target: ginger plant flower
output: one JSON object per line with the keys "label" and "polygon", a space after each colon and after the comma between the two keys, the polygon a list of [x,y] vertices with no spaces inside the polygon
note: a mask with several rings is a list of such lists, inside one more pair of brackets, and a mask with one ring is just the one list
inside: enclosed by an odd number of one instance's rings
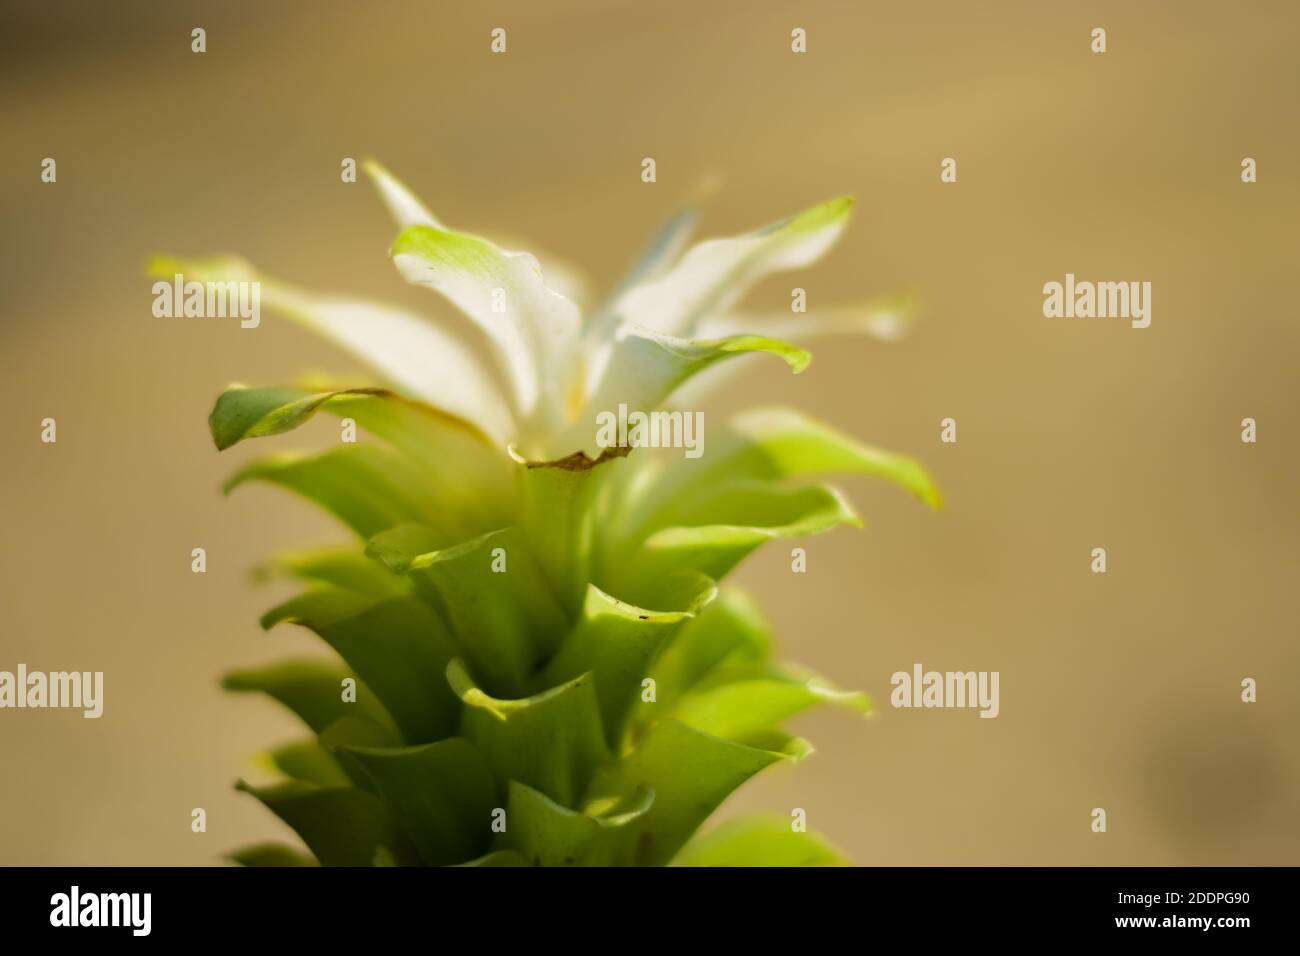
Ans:
{"label": "ginger plant flower", "polygon": [[400,229],[389,253],[403,279],[436,292],[469,319],[488,348],[475,349],[447,328],[404,309],[312,293],[269,278],[235,258],[154,259],[153,274],[203,282],[258,282],[263,306],[334,341],[371,369],[375,380],[363,385],[314,377],[278,388],[231,387],[217,398],[209,423],[217,448],[291,431],[321,411],[353,421],[366,437],[319,453],[274,453],[239,468],[225,488],[263,481],[296,493],[333,514],[353,535],[350,543],[278,556],[266,568],[302,582],[304,591],[265,614],[263,627],[294,623],[320,635],[331,654],[232,672],[226,688],[264,693],[299,716],[308,734],[267,754],[280,779],[266,787],[239,783],[295,831],[303,846],[263,843],[232,854],[245,865],[784,865],[844,863],[834,846],[779,814],[742,818],[696,833],[730,793],[764,767],[801,760],[812,748],[779,730],[789,717],[822,702],[866,714],[869,700],[773,656],[771,633],[752,598],[722,579],[767,540],[796,538],[860,521],[841,492],[818,479],[833,472],[887,478],[937,510],[939,490],[916,460],[872,447],[789,409],[757,409],[710,430],[698,456],[602,435],[598,420],[635,413],[680,425],[684,407],[727,383],[744,356],[768,355],[802,372],[810,355],[785,339],[839,333],[894,337],[903,322],[895,304],[759,317],[736,311],[745,292],[766,275],[811,265],[833,245],[847,224],[852,200],[837,198],[745,235],[687,244],[696,214],[685,210],[672,219],[601,305],[584,309],[581,280],[559,265],[443,225],[410,190],[374,162],[365,167]]}

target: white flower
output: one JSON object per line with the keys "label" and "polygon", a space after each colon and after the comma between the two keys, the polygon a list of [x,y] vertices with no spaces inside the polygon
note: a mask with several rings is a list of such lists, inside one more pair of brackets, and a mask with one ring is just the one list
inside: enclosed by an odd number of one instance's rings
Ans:
{"label": "white flower", "polygon": [[682,253],[694,224],[694,213],[682,213],[668,224],[606,301],[585,314],[571,291],[584,285],[566,269],[542,263],[531,253],[510,251],[481,236],[448,228],[402,183],[372,160],[364,165],[401,230],[390,252],[406,281],[438,291],[483,332],[495,369],[455,334],[428,319],[394,307],[311,294],[262,276],[240,259],[157,263],[154,271],[183,270],[189,278],[259,279],[263,303],[336,341],[365,362],[397,389],[475,425],[495,443],[530,461],[556,460],[581,452],[591,459],[598,457],[596,415],[621,406],[649,412],[670,401],[698,400],[710,380],[721,380],[714,365],[748,354],[769,353],[785,360],[797,373],[809,362],[808,353],[776,336],[810,337],[839,331],[893,338],[903,326],[898,304],[890,302],[818,313],[754,317],[735,313],[735,305],[756,282],[772,273],[807,266],[823,255],[842,234],[853,200],[839,197],[742,236],[701,241]]}

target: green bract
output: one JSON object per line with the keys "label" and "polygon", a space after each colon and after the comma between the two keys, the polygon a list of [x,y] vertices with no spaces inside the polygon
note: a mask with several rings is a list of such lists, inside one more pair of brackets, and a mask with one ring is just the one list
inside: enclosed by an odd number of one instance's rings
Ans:
{"label": "green bract", "polygon": [[260,275],[240,259],[156,260],[153,272],[195,281],[260,281],[263,305],[336,341],[373,369],[374,388],[317,381],[277,388],[232,387],[217,399],[209,421],[217,448],[292,430],[322,411],[355,422],[371,439],[312,454],[274,454],[238,470],[226,489],[256,480],[280,485],[324,507],[355,533],[354,544],[276,558],[268,567],[305,582],[304,592],[264,615],[264,627],[290,622],[315,631],[334,651],[335,660],[303,659],[229,674],[226,688],[268,694],[299,716],[311,734],[268,755],[286,781],[250,791],[297,833],[310,852],[266,844],[233,855],[247,865],[402,865],[827,864],[844,862],[838,851],[779,816],[736,820],[692,840],[701,823],[746,779],[771,764],[802,759],[812,747],[777,730],[785,719],[824,701],[865,714],[869,701],[774,659],[767,626],[748,596],[717,583],[759,544],[860,523],[841,493],[817,480],[832,472],[886,477],[936,509],[939,492],[917,461],[870,447],[788,409],[750,411],[709,432],[705,453],[693,460],[674,450],[599,447],[594,419],[603,411],[681,407],[745,354],[771,354],[800,372],[809,355],[777,337],[836,333],[897,334],[901,319],[891,303],[823,314],[747,317],[732,310],[747,288],[768,274],[813,263],[838,238],[852,202],[841,198],[743,236],[701,242],[680,255],[695,215],[677,215],[606,302],[591,310],[556,289],[579,287],[563,269],[440,224],[406,188],[374,163],[367,169],[401,227],[391,254],[405,279],[441,293],[481,329],[494,364],[436,325],[400,309],[310,294]]}

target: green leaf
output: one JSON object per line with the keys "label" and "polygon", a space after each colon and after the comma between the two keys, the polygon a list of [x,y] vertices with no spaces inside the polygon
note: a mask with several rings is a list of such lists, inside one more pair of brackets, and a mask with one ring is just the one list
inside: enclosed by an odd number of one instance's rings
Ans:
{"label": "green leaf", "polygon": [[656,686],[656,704],[638,710],[637,723],[642,726],[656,715],[674,717],[701,731],[728,739],[747,739],[754,733],[773,726],[808,707],[828,702],[865,715],[871,703],[865,694],[839,690],[823,678],[795,666],[771,664],[770,630],[753,600],[737,588],[727,588],[695,618],[679,629],[650,670]]}
{"label": "green leaf", "polygon": [[255,576],[264,579],[280,574],[311,583],[330,585],[374,598],[395,597],[410,593],[411,583],[358,551],[355,545],[311,549],[278,555],[255,568]]}
{"label": "green leaf", "polygon": [[458,540],[425,525],[414,523],[405,523],[386,530],[368,540],[365,549],[366,556],[386,568],[389,573],[413,589],[416,594],[439,613],[444,621],[451,620],[447,604],[432,578],[424,573],[410,574],[416,561],[425,555],[455,545]]}
{"label": "green leaf", "polygon": [[454,661],[447,667],[447,680],[465,705],[461,732],[480,748],[499,779],[519,781],[543,793],[565,807],[576,807],[583,788],[595,770],[610,759],[601,724],[600,710],[590,673],[527,699],[504,700],[492,697],[477,686],[462,662]]}
{"label": "green leaf", "polygon": [[607,742],[615,750],[621,738],[627,713],[637,700],[651,661],[682,624],[694,615],[690,612],[656,612],[627,604],[590,585],[580,618],[574,630],[540,676],[539,687],[553,686],[588,672],[592,672]]}
{"label": "green leaf", "polygon": [[663,865],[671,859],[689,837],[729,794],[760,770],[780,760],[799,760],[812,750],[806,742],[774,733],[756,735],[743,742],[726,741],[700,732],[672,719],[654,724],[635,749],[626,754],[619,763],[597,774],[589,794],[589,800],[611,799],[643,789],[654,792],[654,803],[647,813],[636,862],[641,865]]}
{"label": "green leaf", "polygon": [[392,715],[407,742],[419,743],[440,739],[455,732],[460,706],[445,684],[443,674],[456,649],[440,617],[423,602],[410,596],[376,601],[339,589],[324,588],[299,595],[269,612],[263,618],[264,628],[285,622],[299,624],[317,633],[356,671]]}
{"label": "green leaf", "polygon": [[302,658],[283,661],[261,667],[244,669],[227,674],[222,681],[223,688],[233,691],[265,693],[299,716],[312,731],[319,734],[341,718],[359,717],[368,720],[395,739],[397,732],[392,719],[368,688],[358,681],[356,702],[350,703],[342,700],[343,680],[356,678],[353,672],[339,663],[315,658]]}
{"label": "green leaf", "polygon": [[625,463],[622,459],[626,452],[616,449],[593,460],[578,452],[566,458],[549,462],[520,462],[518,475],[520,527],[543,572],[566,611],[576,613],[591,577],[591,563],[600,538],[600,503],[607,487],[616,480]]}
{"label": "green leaf", "polygon": [[748,411],[732,419],[723,452],[710,465],[755,478],[781,478],[799,475],[860,474],[885,478],[911,493],[935,511],[943,505],[939,489],[924,467],[912,457],[883,450],[861,442],[825,424],[789,409],[763,408]]}
{"label": "green leaf", "polygon": [[369,773],[354,773],[359,767],[343,750],[349,747],[363,747],[380,748],[398,746],[396,735],[378,727],[373,721],[360,716],[345,716],[333,722],[319,733],[319,744],[336,758],[353,779],[354,784],[364,786],[370,781]]}
{"label": "green leaf", "polygon": [[401,740],[396,732],[378,728],[373,722],[361,717],[347,716],[333,722],[319,734],[318,744],[338,765],[346,775],[350,784],[373,793],[378,793],[372,776],[360,762],[348,752],[346,748],[357,747],[384,748],[397,746]]}
{"label": "green leaf", "polygon": [[421,746],[398,748],[343,748],[370,772],[381,796],[426,865],[446,865],[466,861],[483,853],[489,844],[492,809],[497,805],[496,786],[486,761],[473,745],[461,738],[456,737]]}
{"label": "green leaf", "polygon": [[771,653],[770,629],[754,601],[743,591],[735,587],[720,589],[717,597],[693,620],[683,626],[656,661],[651,673],[656,683],[656,707],[647,709],[659,714],[669,714],[683,694],[712,674],[722,670],[748,667],[767,660]]}
{"label": "green leaf", "polygon": [[674,859],[672,865],[704,867],[783,867],[850,866],[852,861],[820,835],[812,832],[793,832],[790,819],[764,814],[745,817],[730,821],[694,838]]}
{"label": "green leaf", "polygon": [[433,524],[448,520],[422,471],[404,456],[382,445],[357,444],[343,446],[315,456],[281,453],[252,462],[229,479],[223,489],[226,493],[251,481],[263,481],[286,488],[314,502],[365,538],[398,524],[412,521]]}
{"label": "green leaf", "polygon": [[557,441],[560,448],[579,448],[590,457],[595,457],[619,439],[617,435],[603,433],[612,429],[599,427],[601,414],[616,415],[620,406],[647,413],[659,408],[678,386],[716,363],[745,354],[768,353],[784,360],[796,374],[803,371],[810,361],[810,355],[804,350],[780,340],[752,335],[738,336],[722,339],[685,339],[641,327],[633,327],[623,331],[613,345],[609,360],[597,385],[586,403],[587,414],[579,415]]}
{"label": "green leaf", "polygon": [[530,552],[519,529],[511,527],[447,548],[410,558],[407,571],[417,583],[433,587],[439,595],[458,646],[493,692],[516,697],[525,692],[529,679],[554,652],[570,625]]}
{"label": "green leaf", "polygon": [[753,550],[768,540],[812,535],[846,523],[858,527],[862,524],[839,492],[826,486],[786,487],[764,482],[736,482],[716,489],[713,494],[697,501],[692,509],[680,515],[684,525],[665,528],[652,534],[637,553],[621,567],[607,572],[616,583],[615,590],[640,603],[656,604],[655,582],[674,572],[692,571],[719,580]]}
{"label": "green leaf", "polygon": [[417,559],[457,543],[455,539],[440,531],[420,523],[405,523],[391,527],[370,538],[366,544],[365,555],[387,568],[391,575],[404,575],[411,570]]}
{"label": "green leaf", "polygon": [[371,794],[352,788],[324,788],[293,782],[266,788],[257,788],[240,781],[237,787],[257,798],[296,832],[324,866],[372,866],[378,852],[385,851],[401,862],[410,862],[413,856],[404,839],[396,832],[383,804]]}
{"label": "green leaf", "polygon": [[907,490],[935,510],[941,508],[941,493],[923,466],[913,458],[866,445],[825,424],[788,409],[768,408],[749,411],[737,416],[717,435],[710,438],[709,453],[695,460],[656,459],[647,466],[652,473],[635,500],[627,502],[617,534],[626,542],[673,524],[720,523],[708,519],[709,509],[724,485],[740,480],[771,481],[800,477],[840,474],[859,474],[882,477]]}
{"label": "green leaf", "polygon": [[671,716],[701,731],[726,739],[740,739],[772,727],[810,707],[823,703],[835,704],[864,715],[870,711],[870,699],[863,693],[840,690],[816,675],[802,673],[788,665],[782,669],[752,665],[725,669],[693,687],[673,708]]}
{"label": "green leaf", "polygon": [[246,261],[232,256],[188,260],[156,256],[147,269],[154,277],[171,282],[180,274],[188,282],[258,282],[261,305],[331,340],[383,376],[384,381],[452,415],[474,423],[501,446],[508,441],[514,426],[491,374],[475,353],[456,337],[425,318],[391,306],[359,300],[312,294],[261,274]]}
{"label": "green leaf", "polygon": [[322,747],[315,737],[280,745],[268,753],[268,758],[274,767],[289,778],[323,787],[341,787],[351,785],[351,780],[331,754]]}
{"label": "green leaf", "polygon": [[626,865],[633,859],[639,823],[653,804],[654,795],[647,791],[637,791],[627,800],[615,803],[597,814],[576,811],[560,805],[531,787],[512,781],[509,786],[506,832],[498,838],[498,846],[516,851],[522,859],[536,866],[603,866]]}
{"label": "green leaf", "polygon": [[823,485],[794,486],[758,480],[745,480],[717,484],[711,491],[695,496],[690,504],[675,513],[676,524],[689,527],[724,526],[764,530],[772,537],[793,537],[816,533],[841,524],[862,525],[841,493],[834,488]]}
{"label": "green leaf", "polygon": [[235,385],[229,388],[219,396],[209,416],[209,426],[217,450],[225,450],[246,439],[276,435],[295,429],[314,416],[323,405],[362,407],[382,396],[396,398],[396,394],[383,389],[347,389],[314,393],[289,387],[253,388]]}
{"label": "green leaf", "polygon": [[385,440],[426,471],[425,481],[433,488],[444,512],[468,512],[481,522],[501,520],[503,501],[511,491],[509,462],[503,450],[493,445],[476,427],[425,404],[405,398],[386,389],[356,388],[318,391],[296,388],[250,388],[234,385],[219,397],[208,420],[217,446],[221,451],[245,439],[279,434],[298,427],[322,409],[354,420],[362,429]]}
{"label": "green leaf", "polygon": [[299,849],[278,842],[265,842],[243,848],[230,854],[227,859],[246,867],[300,867],[319,866],[317,862]]}

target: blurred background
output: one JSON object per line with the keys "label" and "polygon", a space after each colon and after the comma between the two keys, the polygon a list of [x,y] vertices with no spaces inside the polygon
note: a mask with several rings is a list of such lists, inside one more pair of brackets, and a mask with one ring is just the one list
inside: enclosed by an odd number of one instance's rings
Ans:
{"label": "blurred background", "polygon": [[[151,253],[240,252],[269,273],[317,289],[368,295],[451,315],[441,299],[404,285],[384,254],[396,231],[366,183],[340,183],[341,158],[378,156],[454,227],[529,238],[610,283],[646,236],[706,177],[724,185],[707,205],[704,234],[740,232],[842,192],[857,195],[855,222],[820,266],[760,285],[748,304],[780,311],[798,284],[812,307],[906,290],[919,296],[918,321],[902,342],[824,341],[805,376],[762,362],[715,407],[719,414],[762,401],[792,402],[866,440],[923,458],[945,489],[948,508],[936,516],[885,483],[846,482],[868,525],[807,541],[809,573],[790,574],[788,547],[760,552],[740,570],[776,625],[784,654],[873,695],[878,709],[866,722],[828,710],[795,723],[820,751],[812,760],[755,779],[723,811],[797,808],[862,864],[1293,864],[1300,861],[1297,635],[1297,325],[1295,311],[1300,13],[1293,2],[1063,3],[498,2],[60,3],[8,0],[0,17],[1,321],[0,668],[104,670],[105,716],[92,722],[71,711],[0,711],[0,864],[215,864],[227,849],[284,832],[267,811],[230,788],[257,750],[294,734],[295,722],[268,703],[219,691],[222,671],[319,646],[305,631],[260,632],[256,617],[284,592],[250,585],[247,567],[275,549],[341,539],[343,533],[296,498],[254,486],[223,500],[219,481],[266,444],[216,454],[204,423],[213,399],[230,380],[275,385],[308,368],[354,369],[340,352],[271,315],[252,333],[229,321],[156,320],[143,264]],[[889,675],[917,663],[936,670],[1000,670],[1002,715],[889,708]],[[1042,318],[1042,285],[1065,276],[1153,282],[1153,325]],[[328,425],[319,421],[279,446],[318,445]],[[1089,573],[1091,548],[1108,548],[1109,573]],[[489,32],[507,28],[508,54],[489,53]],[[207,548],[208,574],[190,573],[191,548]],[[939,443],[942,418],[958,420],[958,444]],[[1238,440],[1244,416],[1258,419],[1258,444]],[[42,158],[57,158],[58,184],[39,182]],[[58,444],[39,443],[44,417],[58,419]],[[1107,809],[1108,833],[1090,833],[1091,808]],[[939,162],[957,159],[958,183],[940,184]],[[1239,181],[1244,156],[1258,160],[1258,184]],[[1089,52],[1094,26],[1108,30],[1108,53]],[[207,54],[189,52],[193,27],[207,29]],[[1239,701],[1244,676],[1258,680],[1258,703]],[[792,28],[807,30],[807,55],[790,53]],[[207,809],[207,833],[190,832],[191,808]],[[642,157],[656,158],[658,182],[640,182]]]}

